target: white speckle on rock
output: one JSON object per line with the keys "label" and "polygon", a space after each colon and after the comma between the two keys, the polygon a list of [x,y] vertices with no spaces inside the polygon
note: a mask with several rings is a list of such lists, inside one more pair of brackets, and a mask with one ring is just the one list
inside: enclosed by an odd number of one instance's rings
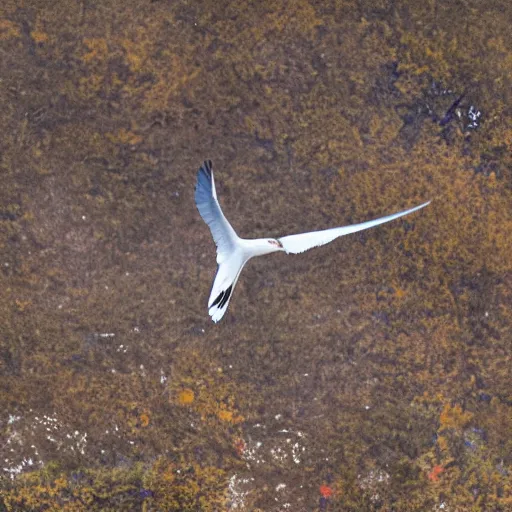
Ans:
{"label": "white speckle on rock", "polygon": [[246,507],[245,500],[248,495],[251,491],[251,484],[254,480],[254,478],[246,478],[240,477],[236,474],[229,479],[228,488],[228,494],[230,505],[229,510],[233,510],[238,509],[245,510]]}
{"label": "white speckle on rock", "polygon": [[11,424],[17,421],[22,418],[19,416],[17,416],[9,414],[8,423],[9,424]]}

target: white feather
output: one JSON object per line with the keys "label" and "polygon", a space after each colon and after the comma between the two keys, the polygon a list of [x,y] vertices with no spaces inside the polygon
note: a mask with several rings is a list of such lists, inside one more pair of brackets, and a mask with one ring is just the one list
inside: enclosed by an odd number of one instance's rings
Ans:
{"label": "white feather", "polygon": [[198,172],[195,194],[195,199],[196,205],[203,219],[209,227],[217,247],[217,263],[220,263],[231,254],[235,247],[239,238],[229,222],[226,219],[218,203],[211,161],[205,161]]}
{"label": "white feather", "polygon": [[226,312],[236,282],[246,260],[240,247],[240,239],[224,215],[218,203],[211,161],[205,161],[198,172],[195,194],[196,205],[203,219],[209,227],[217,248],[217,258],[218,267],[208,302],[209,313],[214,322],[218,322]]}
{"label": "white feather", "polygon": [[411,213],[428,205],[430,201],[418,206],[395,214],[358,224],[318,231],[287,236],[277,239],[264,239],[248,240],[239,238],[235,231],[225,217],[218,203],[211,161],[205,161],[198,172],[195,199],[197,207],[203,219],[209,227],[217,247],[217,259],[218,267],[208,302],[209,314],[214,322],[218,322],[224,315],[228,307],[236,283],[245,264],[253,257],[283,250],[287,253],[300,253],[312,248],[326,244],[341,236],[373,227]]}
{"label": "white feather", "polygon": [[339,237],[352,233],[363,230],[388,222],[416,211],[428,205],[430,201],[418,206],[401,212],[358,224],[299,234],[287,236],[278,239],[286,252],[296,254],[301,253],[315,247],[324,245],[334,240]]}
{"label": "white feather", "polygon": [[235,250],[228,259],[224,260],[218,267],[208,302],[209,314],[214,322],[218,322],[224,315],[227,310],[235,286],[242,269],[247,260],[244,256],[241,250]]}

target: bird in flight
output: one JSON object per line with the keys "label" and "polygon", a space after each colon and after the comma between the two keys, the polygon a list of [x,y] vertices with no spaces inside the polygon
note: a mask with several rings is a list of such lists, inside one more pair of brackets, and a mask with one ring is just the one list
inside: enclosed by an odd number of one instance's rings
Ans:
{"label": "bird in flight", "polygon": [[245,264],[253,257],[280,251],[297,254],[328,243],[341,236],[367,229],[411,213],[428,205],[430,201],[424,203],[416,207],[383,217],[358,224],[299,234],[291,235],[279,238],[249,239],[243,239],[239,237],[225,217],[219,204],[217,197],[211,160],[206,160],[198,171],[195,193],[195,201],[200,214],[210,229],[217,248],[217,257],[218,269],[212,288],[208,303],[209,314],[214,322],[218,322],[225,314],[236,283]]}

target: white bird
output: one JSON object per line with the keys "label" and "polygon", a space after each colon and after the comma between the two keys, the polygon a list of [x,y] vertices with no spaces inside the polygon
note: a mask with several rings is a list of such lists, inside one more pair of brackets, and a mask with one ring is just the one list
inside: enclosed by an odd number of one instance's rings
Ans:
{"label": "white bird", "polygon": [[224,315],[228,307],[232,293],[244,265],[253,257],[280,251],[296,254],[328,243],[341,236],[367,229],[411,213],[428,205],[430,201],[424,203],[416,207],[394,214],[358,224],[287,236],[275,239],[271,238],[257,239],[244,239],[240,238],[225,217],[218,203],[212,167],[212,163],[210,159],[202,164],[198,172],[195,193],[195,201],[200,214],[210,229],[217,248],[217,258],[218,268],[208,302],[209,314],[214,322],[218,322]]}

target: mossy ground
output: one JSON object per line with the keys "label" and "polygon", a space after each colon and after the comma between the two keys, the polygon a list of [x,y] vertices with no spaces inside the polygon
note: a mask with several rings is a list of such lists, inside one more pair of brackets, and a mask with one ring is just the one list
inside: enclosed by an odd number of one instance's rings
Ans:
{"label": "mossy ground", "polygon": [[[2,472],[0,510],[101,510],[252,511],[485,510],[512,510],[512,390],[511,383],[512,255],[512,8],[510,2],[362,1],[212,2],[108,0],[102,2],[9,0],[0,6],[0,165],[2,180],[0,191],[0,415]],[[209,322],[205,303],[215,270],[213,242],[192,201],[196,170],[205,157],[214,160],[221,204],[242,237],[275,236],[362,221],[434,199],[429,207],[406,219],[347,238],[298,257],[275,255],[248,264],[226,317],[218,326]]]}

